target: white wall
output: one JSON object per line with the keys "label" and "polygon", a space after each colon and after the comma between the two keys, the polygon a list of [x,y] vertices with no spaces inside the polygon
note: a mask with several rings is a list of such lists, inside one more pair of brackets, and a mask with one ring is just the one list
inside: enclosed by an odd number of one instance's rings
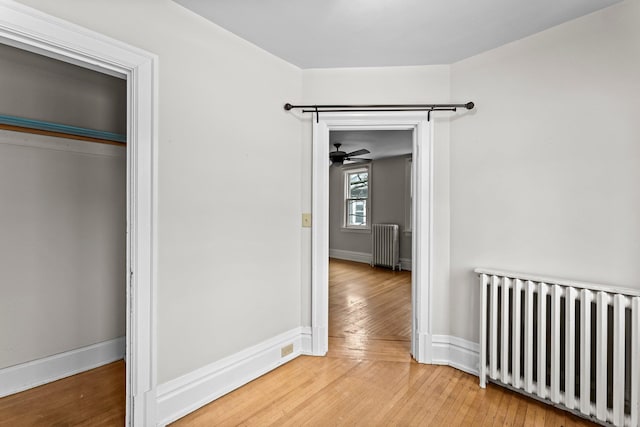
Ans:
{"label": "white wall", "polygon": [[0,131],[0,287],[0,368],[11,366],[120,337],[125,335],[126,279],[126,162],[125,149],[121,147],[4,131]]}
{"label": "white wall", "polygon": [[158,381],[162,383],[206,365],[300,325],[300,193],[301,167],[300,122],[282,109],[284,102],[298,102],[301,92],[301,73],[299,69],[265,52],[168,0],[104,0],[91,2],[24,0],[25,4],[152,52],[159,56],[158,283]]}
{"label": "white wall", "polygon": [[0,44],[0,114],[51,122],[122,134],[126,134],[126,80],[99,73],[12,47]]}
{"label": "white wall", "polygon": [[[450,77],[449,66],[437,66],[397,67],[303,70],[303,100],[305,104],[340,103],[348,104],[367,103],[448,103],[451,97],[449,82]],[[440,303],[435,305],[433,315],[434,327],[433,332],[437,334],[448,334],[448,321],[449,291],[448,287],[449,269],[449,128],[448,113],[433,114],[435,131],[434,196],[434,231],[435,259],[433,275],[433,298]],[[311,236],[310,229],[305,229],[303,234],[302,251],[302,317],[303,325],[310,325],[310,282]],[[306,171],[311,171],[311,122],[307,116],[302,132],[303,146],[303,164]],[[311,212],[311,174],[307,173],[303,175],[302,190],[302,209],[307,212]],[[466,102],[466,98],[455,102]]]}
{"label": "white wall", "polygon": [[[375,160],[370,163],[370,201],[371,211],[370,223],[387,223],[398,224],[400,229],[400,258],[411,260],[411,233],[403,232],[411,226],[405,222],[406,213],[411,207],[410,199],[406,197],[409,188],[406,174],[407,162],[410,156],[399,156]],[[330,167],[329,179],[329,249],[335,249],[363,253],[371,255],[371,232],[367,232],[347,230],[343,229],[344,217],[344,172],[349,169],[338,167]]]}
{"label": "white wall", "polygon": [[281,110],[283,102],[326,103],[368,103],[477,102],[478,109],[452,121],[453,133],[449,138],[449,119],[435,119],[435,199],[434,332],[477,340],[477,285],[471,270],[479,264],[636,287],[640,249],[637,188],[640,127],[634,107],[640,91],[639,15],[638,0],[632,0],[450,66],[309,70],[303,72],[167,0],[75,2],[71,1],[21,0],[44,11],[156,53],[160,57],[159,236],[159,379],[161,383],[302,324],[310,325],[310,229],[300,230],[300,211],[311,211],[311,124],[308,116],[302,122]]}
{"label": "white wall", "polygon": [[452,99],[473,99],[478,108],[451,121],[451,335],[477,341],[478,286],[472,268],[483,266],[631,287],[640,287],[640,154],[640,125],[637,102],[640,97],[640,2],[628,0],[623,3],[452,65]]}

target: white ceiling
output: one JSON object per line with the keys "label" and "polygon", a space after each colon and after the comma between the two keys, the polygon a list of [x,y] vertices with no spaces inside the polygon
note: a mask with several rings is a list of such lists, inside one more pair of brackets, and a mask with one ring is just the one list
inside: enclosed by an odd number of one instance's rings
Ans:
{"label": "white ceiling", "polygon": [[524,37],[616,3],[621,0],[329,0],[174,0],[184,6],[256,45],[302,68],[354,67],[449,64]]}
{"label": "white ceiling", "polygon": [[330,131],[330,150],[335,151],[334,143],[342,143],[340,150],[348,153],[363,148],[370,150],[370,154],[359,156],[356,158],[378,159],[403,155],[411,153],[412,149],[413,131],[409,130],[400,131],[396,130],[381,130],[377,131]]}

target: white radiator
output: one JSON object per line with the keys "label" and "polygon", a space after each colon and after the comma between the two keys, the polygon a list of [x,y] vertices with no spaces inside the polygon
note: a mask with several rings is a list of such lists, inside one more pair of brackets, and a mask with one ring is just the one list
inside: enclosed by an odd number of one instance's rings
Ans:
{"label": "white radiator", "polygon": [[399,225],[395,224],[372,224],[372,257],[371,266],[377,265],[389,267],[395,270],[396,265],[400,271],[399,252]]}
{"label": "white radiator", "polygon": [[640,292],[634,290],[610,288],[603,286],[482,269],[477,269],[481,282],[480,386],[484,388],[487,381],[494,382],[601,423],[638,427],[640,422]]}

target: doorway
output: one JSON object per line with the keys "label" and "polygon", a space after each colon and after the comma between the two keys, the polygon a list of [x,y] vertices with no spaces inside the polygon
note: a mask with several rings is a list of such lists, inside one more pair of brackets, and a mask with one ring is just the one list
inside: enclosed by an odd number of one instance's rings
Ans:
{"label": "doorway", "polygon": [[312,355],[324,355],[328,352],[329,284],[329,173],[330,131],[366,131],[385,130],[408,131],[412,132],[412,154],[411,181],[413,185],[413,200],[411,213],[412,235],[412,281],[411,302],[412,306],[411,327],[411,353],[414,359],[422,363],[431,363],[432,358],[431,329],[431,298],[432,220],[433,216],[432,189],[433,154],[432,139],[433,127],[423,112],[322,113],[313,119],[313,134],[312,213],[314,220],[312,231],[312,287],[311,292],[312,342]]}
{"label": "doorway", "polygon": [[127,79],[127,204],[126,277],[127,284],[126,337],[126,425],[155,425],[156,356],[155,339],[156,226],[157,208],[156,195],[157,97],[157,57],[147,52],[34,10],[17,2],[0,2],[0,43],[36,53],[107,74]]}
{"label": "doorway", "polygon": [[409,360],[411,336],[411,264],[412,158],[413,130],[387,130],[349,131],[331,130],[330,134],[329,207],[329,354],[350,357],[392,360]]}
{"label": "doorway", "polygon": [[[105,369],[113,376],[98,380],[96,389],[80,381],[69,387],[70,395],[83,396],[84,401],[106,401],[100,394],[104,391],[121,398],[110,402],[120,402],[111,414],[121,425],[124,421],[126,314],[126,144],[126,80],[100,73],[0,43],[0,67],[6,72],[0,82],[0,182],[0,332],[4,348],[0,353],[0,418],[5,417],[9,406],[18,424],[30,424],[41,417],[45,419],[55,413],[71,415],[72,411],[61,409],[47,410],[44,404],[52,400],[33,398],[34,387],[68,378],[110,364],[118,365],[118,369]],[[50,389],[51,384],[38,390]]]}

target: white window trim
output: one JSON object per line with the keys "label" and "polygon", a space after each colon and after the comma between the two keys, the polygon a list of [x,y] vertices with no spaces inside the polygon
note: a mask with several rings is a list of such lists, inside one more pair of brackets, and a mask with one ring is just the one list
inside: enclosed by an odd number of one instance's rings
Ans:
{"label": "white window trim", "polygon": [[[343,168],[342,174],[343,186],[343,201],[342,199],[343,223],[342,230],[350,232],[361,232],[370,233],[371,227],[371,170],[370,163],[366,165],[360,165]],[[366,225],[362,226],[358,225],[348,225],[348,218],[347,198],[348,194],[348,182],[347,175],[358,172],[367,172],[368,176],[368,196],[366,199]]]}

